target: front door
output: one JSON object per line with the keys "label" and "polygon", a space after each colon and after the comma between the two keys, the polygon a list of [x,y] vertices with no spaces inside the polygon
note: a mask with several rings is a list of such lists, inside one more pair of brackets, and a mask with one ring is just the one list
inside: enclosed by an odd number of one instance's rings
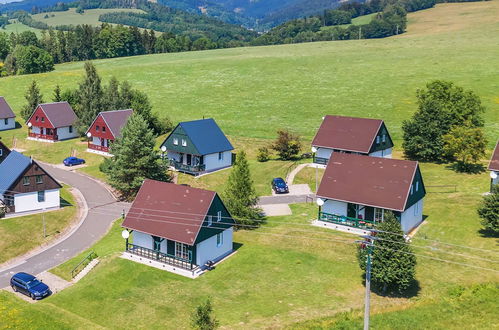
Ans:
{"label": "front door", "polygon": [[347,217],[353,218],[357,218],[357,214],[358,206],[357,204],[348,203],[347,210]]}
{"label": "front door", "polygon": [[153,250],[157,252],[159,252],[161,249],[161,245],[162,239],[159,237],[153,236]]}
{"label": "front door", "polygon": [[101,146],[104,147],[105,147],[105,139],[103,138],[100,139],[101,143]]}
{"label": "front door", "polygon": [[187,165],[191,165],[192,157],[192,155],[191,154],[187,154]]}

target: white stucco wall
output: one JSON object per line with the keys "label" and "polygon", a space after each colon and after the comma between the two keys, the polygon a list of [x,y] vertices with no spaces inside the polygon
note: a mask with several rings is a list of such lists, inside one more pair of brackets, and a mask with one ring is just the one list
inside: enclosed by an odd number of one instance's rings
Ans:
{"label": "white stucco wall", "polygon": [[369,154],[369,156],[375,157],[392,158],[392,148],[390,148],[383,150],[374,152]]}
{"label": "white stucco wall", "polygon": [[135,245],[150,249],[153,249],[152,243],[153,241],[152,237],[148,234],[141,232],[137,231],[133,231],[132,236],[133,239],[132,242]]}
{"label": "white stucco wall", "polygon": [[232,158],[231,151],[227,151],[223,152],[223,159],[219,160],[219,154],[217,153],[209,154],[204,156],[204,160],[205,168],[206,171],[212,171],[218,169],[227,167],[232,165],[231,164]]}
{"label": "white stucco wall", "polygon": [[423,218],[423,198],[406,210],[401,214],[401,222],[402,230],[406,233],[408,232],[422,222]]}
{"label": "white stucco wall", "polygon": [[322,212],[339,215],[342,216],[346,216],[347,214],[347,204],[348,203],[339,201],[331,200],[327,200],[322,207]]}
{"label": "white stucco wall", "polygon": [[20,194],[15,194],[14,197],[15,212],[22,212],[36,210],[52,208],[60,206],[60,193],[59,189],[54,189],[50,190],[45,190],[45,202],[38,202],[38,196],[37,192],[24,193]]}
{"label": "white stucco wall", "polygon": [[217,236],[215,235],[197,244],[196,249],[196,264],[201,266],[205,264],[209,260],[215,261],[221,258],[230,253],[233,249],[233,228],[231,227],[223,231],[223,244],[217,248]]}
{"label": "white stucco wall", "polygon": [[332,149],[324,148],[317,148],[316,157],[329,159],[330,158],[333,151]]}
{"label": "white stucco wall", "polygon": [[40,134],[40,127],[36,126],[32,126],[31,131],[33,133]]}
{"label": "white stucco wall", "polygon": [[75,138],[79,135],[78,134],[74,126],[73,125],[73,130],[71,134],[69,131],[69,126],[67,126],[65,127],[57,128],[58,141],[59,140],[64,140],[68,139]]}
{"label": "white stucco wall", "polygon": [[494,179],[492,179],[492,184],[499,184],[499,171],[491,171],[496,173],[496,178]]}
{"label": "white stucco wall", "polygon": [[7,118],[7,124],[5,123],[5,119],[3,118],[1,119],[0,120],[0,131],[5,130],[11,129],[15,128],[15,118]]}

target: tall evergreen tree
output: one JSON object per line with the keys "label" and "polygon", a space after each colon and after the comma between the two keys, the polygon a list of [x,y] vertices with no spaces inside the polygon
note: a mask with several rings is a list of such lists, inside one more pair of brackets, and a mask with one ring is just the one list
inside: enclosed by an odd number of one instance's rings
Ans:
{"label": "tall evergreen tree", "polygon": [[220,322],[216,318],[212,316],[213,310],[210,299],[208,299],[205,303],[198,306],[194,312],[191,317],[192,328],[200,330],[212,330],[218,328]]}
{"label": "tall evergreen tree", "polygon": [[62,100],[61,89],[59,85],[56,85],[56,86],[53,93],[53,102],[61,102]]}
{"label": "tall evergreen tree", "polygon": [[258,198],[254,188],[246,155],[244,151],[240,151],[237,155],[235,164],[229,176],[223,196],[225,204],[232,215],[238,224],[258,226],[263,219],[261,216],[261,210],[256,207]]}
{"label": "tall evergreen tree", "polygon": [[40,92],[39,88],[36,81],[34,79],[26,92],[25,97],[27,104],[22,108],[21,112],[21,116],[26,122],[28,119],[39,104],[43,103],[43,96]]}
{"label": "tall evergreen tree", "polygon": [[84,66],[85,72],[86,74],[83,80],[79,85],[78,92],[78,98],[79,96],[78,104],[76,111],[79,118],[77,125],[78,132],[83,135],[91,124],[94,119],[99,112],[104,110],[103,103],[103,92],[101,84],[101,79],[98,74],[94,65],[90,62],[86,62]]}
{"label": "tall evergreen tree", "polygon": [[105,110],[119,110],[125,108],[123,100],[120,95],[119,88],[119,81],[113,76],[110,80],[108,85],[105,89],[104,92]]}
{"label": "tall evergreen tree", "polygon": [[[371,281],[374,288],[383,292],[384,294],[395,291],[400,293],[408,289],[415,280],[415,274],[416,258],[411,248],[404,239],[403,232],[400,224],[391,211],[387,212],[382,223],[376,228],[381,232],[377,233],[372,255]],[[366,249],[359,248],[358,253],[358,257],[360,268],[365,271],[367,253]]]}
{"label": "tall evergreen tree", "polygon": [[491,193],[484,196],[482,201],[477,211],[479,216],[482,220],[481,222],[485,230],[490,232],[499,237],[499,185],[492,185]]}
{"label": "tall evergreen tree", "polygon": [[114,157],[107,160],[105,166],[102,167],[108,176],[109,181],[112,187],[119,191],[125,200],[130,200],[134,198],[139,189],[142,184],[143,180],[147,178],[166,182],[171,181],[171,177],[167,172],[167,166],[160,158],[159,153],[154,150],[155,142],[155,138],[152,130],[148,128],[147,122],[142,118],[140,114],[134,113],[128,120],[122,131],[122,136],[115,141],[111,146],[110,150]]}

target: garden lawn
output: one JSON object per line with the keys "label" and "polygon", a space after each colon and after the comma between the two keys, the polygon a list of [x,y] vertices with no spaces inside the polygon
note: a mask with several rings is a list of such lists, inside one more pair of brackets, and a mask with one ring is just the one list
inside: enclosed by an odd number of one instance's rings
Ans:
{"label": "garden lawn", "polygon": [[[37,214],[5,219],[0,219],[0,236],[3,238],[0,241],[0,264],[10,259],[23,254],[53,239],[74,221],[76,221],[77,206],[73,197],[69,191],[68,185],[61,189],[61,204],[64,206],[58,210]],[[47,238],[43,238],[43,217],[45,217],[46,231]]]}
{"label": "garden lawn", "polygon": [[[32,15],[32,19],[43,22],[50,26],[69,25],[79,25],[84,24],[88,25],[99,26],[103,23],[99,21],[99,16],[103,14],[115,12],[124,12],[143,13],[143,10],[133,9],[121,9],[117,8],[111,9],[93,9],[85,10],[83,14],[75,13],[76,8],[71,8],[66,11],[49,12]],[[45,18],[46,14],[50,17]]]}

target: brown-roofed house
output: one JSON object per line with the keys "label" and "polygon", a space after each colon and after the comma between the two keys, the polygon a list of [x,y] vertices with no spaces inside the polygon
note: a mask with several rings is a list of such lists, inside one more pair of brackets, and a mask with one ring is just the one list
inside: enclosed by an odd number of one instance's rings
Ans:
{"label": "brown-roofed house", "polygon": [[492,186],[495,185],[499,184],[499,140],[498,140],[495,147],[492,157],[489,163],[488,168],[490,170],[491,184],[491,189],[492,191]]}
{"label": "brown-roofed house", "polygon": [[0,131],[11,129],[15,129],[15,115],[11,108],[6,101],[4,97],[0,96]]}
{"label": "brown-roofed house", "polygon": [[201,274],[210,263],[218,261],[231,253],[233,249],[232,237],[234,221],[216,192],[152,180],[145,180],[142,185],[122,225],[126,229],[131,231],[133,236],[133,243],[127,242],[125,257],[193,278]]}
{"label": "brown-roofed house", "polygon": [[65,102],[59,102],[43,104],[38,105],[38,106],[30,117],[26,122],[29,128],[29,138],[31,139],[48,142],[54,142],[74,138],[78,136],[78,134],[74,126],[78,118],[69,104],[70,103],[63,101]]}
{"label": "brown-roofed house", "polygon": [[330,222],[341,225],[360,228],[368,228],[383,220],[385,211],[389,210],[393,212],[402,225],[402,230],[407,233],[422,222],[423,200],[426,193],[421,173],[417,162],[413,161],[392,159],[340,153],[334,153],[330,159],[317,193],[318,204],[323,206],[319,213],[319,221]]}
{"label": "brown-roofed house", "polygon": [[393,143],[383,120],[375,119],[335,116],[328,115],[323,118],[323,121],[312,142],[312,150],[315,150],[314,162],[320,164],[327,164],[332,153],[336,152],[351,153],[378,157],[391,158]]}
{"label": "brown-roofed house", "polygon": [[133,110],[129,109],[127,110],[120,110],[101,112],[99,113],[90,126],[86,133],[87,137],[89,138],[87,151],[105,155],[109,155],[109,148],[116,138],[120,138],[122,128],[124,127],[128,119],[133,114]]}

